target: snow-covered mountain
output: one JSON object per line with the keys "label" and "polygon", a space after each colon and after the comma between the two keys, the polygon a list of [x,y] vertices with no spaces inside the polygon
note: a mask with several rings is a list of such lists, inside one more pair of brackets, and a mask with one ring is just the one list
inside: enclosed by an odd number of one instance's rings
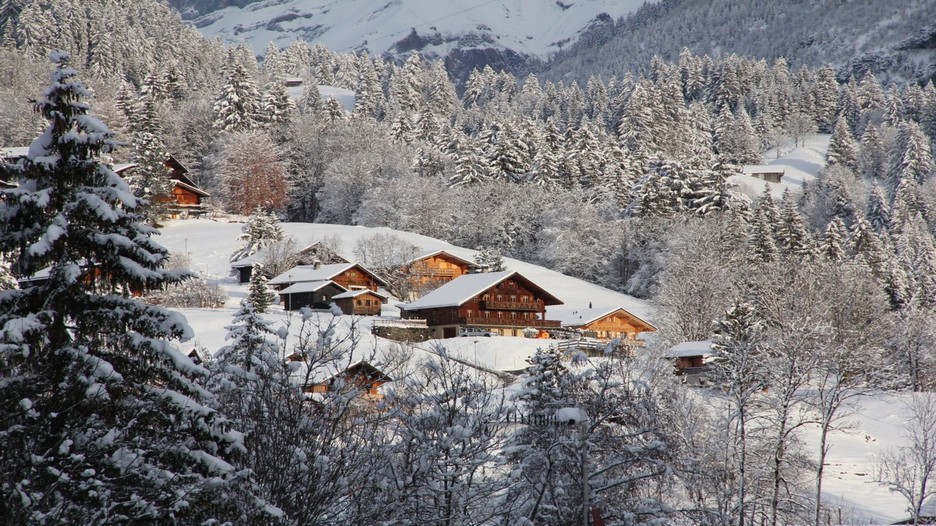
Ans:
{"label": "snow-covered mountain", "polygon": [[270,41],[283,48],[296,38],[322,44],[335,51],[366,51],[372,54],[395,54],[418,50],[425,56],[444,58],[453,52],[482,51],[491,56],[544,59],[576,39],[587,28],[596,24],[608,23],[639,8],[646,0],[463,0],[457,1],[415,0],[266,0],[252,3],[207,1],[176,0],[175,4],[207,36],[218,36],[229,42],[245,42],[259,55],[263,55]]}

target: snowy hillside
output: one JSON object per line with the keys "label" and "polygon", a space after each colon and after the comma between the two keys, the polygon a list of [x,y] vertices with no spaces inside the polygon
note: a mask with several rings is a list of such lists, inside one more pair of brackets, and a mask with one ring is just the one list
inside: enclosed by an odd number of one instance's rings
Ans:
{"label": "snowy hillside", "polygon": [[[188,253],[193,271],[220,285],[230,296],[224,309],[181,309],[195,330],[195,337],[188,347],[200,346],[212,350],[224,345],[225,328],[246,292],[246,285],[239,285],[230,274],[229,256],[241,243],[236,239],[241,232],[242,223],[219,222],[207,219],[169,221],[157,240],[175,254]],[[644,301],[531,264],[504,257],[507,269],[519,272],[563,301],[563,307],[587,307],[590,302],[595,307],[621,307],[653,323],[652,308]],[[383,228],[369,228],[354,226],[300,223],[285,223],[284,230],[301,248],[321,239],[338,237],[341,241],[340,254],[352,261],[357,240],[379,234],[392,234],[426,251],[444,250],[467,260],[473,260],[475,251],[454,246],[439,240],[420,235]],[[526,366],[525,359],[542,345],[542,341],[517,337],[467,338],[447,340],[446,345],[453,354],[498,370],[517,370]],[[399,311],[394,306],[400,300],[392,300],[383,309],[387,317],[399,317]],[[281,307],[274,306],[274,317],[285,321],[286,315]],[[368,332],[371,319],[360,320]],[[509,342],[510,351],[504,351],[505,342]],[[383,341],[378,344],[385,347],[391,342]]]}
{"label": "snowy hillside", "polygon": [[[850,524],[887,524],[905,516],[902,499],[872,481],[871,459],[886,448],[901,445],[903,420],[899,408],[906,396],[882,393],[860,399],[846,429],[833,433],[825,483],[825,500],[841,506],[844,522]],[[191,258],[193,270],[219,284],[230,296],[223,309],[180,309],[194,329],[195,339],[184,344],[184,351],[201,346],[210,352],[225,344],[225,329],[247,289],[229,275],[229,255],[237,247],[241,224],[199,219],[168,222],[158,240],[174,253],[187,253]],[[543,345],[544,341],[517,337],[494,337],[490,338],[456,338],[426,342],[417,346],[413,358],[417,360],[443,348],[445,353],[465,363],[496,371],[516,371],[525,367],[527,358]],[[590,301],[597,305],[619,305],[652,322],[654,309],[647,303],[540,267],[505,258],[508,268],[522,273],[564,301],[567,306],[585,305]],[[428,251],[442,249],[470,260],[474,252],[432,238],[393,230],[337,225],[288,223],[283,225],[285,230],[300,246],[335,235],[341,239],[341,252],[350,258],[357,240],[379,233],[395,235]],[[393,342],[369,335],[371,318],[357,318],[365,335],[354,359],[368,359],[379,363],[393,348]],[[296,313],[291,316],[275,305],[268,315],[279,327],[289,322],[298,323]],[[803,435],[809,455],[815,451],[816,429],[809,429]],[[806,149],[790,151],[786,161],[789,165],[815,145],[808,141]],[[394,317],[399,314],[392,301],[384,309],[384,317]],[[344,326],[351,322],[350,316],[342,316]],[[696,393],[703,398],[709,394],[701,389]]]}
{"label": "snowy hillside", "polygon": [[544,2],[536,0],[495,0],[464,2],[443,2],[432,0],[394,0],[389,2],[362,0],[270,0],[239,7],[233,6],[204,14],[193,21],[206,36],[219,36],[227,42],[246,42],[258,55],[262,55],[270,41],[283,48],[296,38],[322,44],[336,52],[365,51],[375,54],[416,49],[430,56],[445,56],[453,49],[506,49],[520,54],[543,58],[572,41],[601,14],[616,18],[638,9],[646,0],[589,0]]}

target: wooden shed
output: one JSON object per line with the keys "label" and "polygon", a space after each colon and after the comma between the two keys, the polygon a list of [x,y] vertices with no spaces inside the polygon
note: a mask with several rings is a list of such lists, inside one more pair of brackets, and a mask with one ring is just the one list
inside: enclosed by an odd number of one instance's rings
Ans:
{"label": "wooden shed", "polygon": [[742,168],[743,174],[765,181],[769,183],[779,184],[786,170],[783,167],[767,165],[747,165]]}
{"label": "wooden shed", "polygon": [[297,310],[304,307],[317,308],[327,308],[334,297],[346,291],[346,289],[332,281],[328,280],[296,283],[278,291],[283,308],[288,311]]}
{"label": "wooden shed", "polygon": [[363,315],[380,315],[381,311],[381,306],[388,302],[388,297],[380,293],[365,289],[360,290],[354,290],[341,293],[332,297],[332,301],[339,307],[344,314]]}

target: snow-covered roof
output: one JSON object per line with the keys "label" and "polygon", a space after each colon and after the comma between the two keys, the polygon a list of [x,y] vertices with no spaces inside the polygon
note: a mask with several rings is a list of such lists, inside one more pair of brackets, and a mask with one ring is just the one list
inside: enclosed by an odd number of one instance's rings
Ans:
{"label": "snow-covered roof", "polygon": [[27,146],[25,147],[8,147],[0,148],[0,157],[4,158],[9,160],[27,156],[29,151],[29,147]]}
{"label": "snow-covered roof", "polygon": [[678,344],[665,353],[664,357],[669,358],[675,358],[697,356],[706,356],[712,354],[711,341],[705,340],[707,341],[691,341]]}
{"label": "snow-covered roof", "polygon": [[621,311],[625,314],[652,329],[656,328],[653,325],[619,306],[603,307],[578,307],[561,306],[547,308],[547,316],[551,319],[560,321],[563,326],[572,327],[583,326],[606,317],[616,312]]}
{"label": "snow-covered roof", "polygon": [[269,285],[284,285],[302,282],[307,282],[329,280],[352,268],[356,267],[369,275],[380,284],[386,284],[385,281],[375,274],[360,265],[352,263],[343,263],[339,264],[331,264],[321,265],[317,267],[314,265],[299,265],[280,274],[269,281]]}
{"label": "snow-covered roof", "polygon": [[472,298],[493,287],[505,280],[515,276],[523,281],[529,286],[545,296],[544,301],[549,305],[563,304],[560,300],[528,279],[514,271],[468,274],[460,276],[411,303],[400,305],[402,310],[417,310],[430,308],[451,307],[460,306]]}
{"label": "snow-covered roof", "polygon": [[295,283],[290,286],[277,292],[280,294],[308,293],[317,291],[329,285],[332,285],[342,290],[346,290],[342,286],[330,280],[322,280],[316,281]]}
{"label": "snow-covered roof", "polygon": [[426,253],[425,253],[414,258],[406,262],[404,265],[409,265],[416,262],[435,256],[440,255],[444,255],[451,259],[452,259],[470,266],[474,266],[476,264],[474,262],[465,259],[454,255],[449,252],[442,250],[438,250]]}
{"label": "snow-covered roof", "polygon": [[341,293],[332,297],[332,299],[339,299],[354,298],[365,294],[369,294],[377,296],[387,301],[388,296],[384,294],[367,289],[358,289],[356,290],[352,290]]}
{"label": "snow-covered roof", "polygon": [[179,179],[173,179],[175,185],[188,190],[202,197],[210,197],[210,194],[193,185]]}
{"label": "snow-covered roof", "polygon": [[126,170],[137,167],[139,163],[121,163],[113,165],[113,171],[118,174]]}
{"label": "snow-covered roof", "polygon": [[237,268],[252,267],[256,265],[263,257],[260,251],[256,253],[246,256],[231,263],[231,268]]}
{"label": "snow-covered roof", "polygon": [[785,172],[785,165],[746,165],[742,167],[742,173],[749,174],[758,173],[756,174],[765,173],[781,173]]}

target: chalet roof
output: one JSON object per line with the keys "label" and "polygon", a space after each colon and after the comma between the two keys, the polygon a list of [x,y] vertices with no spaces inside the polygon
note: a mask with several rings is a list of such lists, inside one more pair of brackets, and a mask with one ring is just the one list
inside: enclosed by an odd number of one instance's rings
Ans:
{"label": "chalet roof", "polygon": [[308,293],[315,292],[327,286],[331,285],[343,291],[346,289],[340,285],[330,280],[319,280],[321,281],[316,281],[295,283],[288,287],[278,291],[278,294],[285,294]]}
{"label": "chalet roof", "polygon": [[432,252],[426,253],[416,257],[404,263],[404,266],[409,265],[422,260],[427,259],[431,257],[439,255],[443,255],[451,259],[455,260],[468,266],[475,266],[474,262],[465,259],[454,255],[449,252],[442,250],[437,250]]}
{"label": "chalet roof", "polygon": [[742,173],[746,174],[750,174],[775,173],[785,173],[785,166],[781,165],[746,165],[742,167]]}
{"label": "chalet roof", "polygon": [[706,356],[712,354],[712,341],[691,341],[678,344],[668,350],[664,355],[665,358],[676,358],[698,356]]}
{"label": "chalet roof", "polygon": [[388,285],[382,278],[360,265],[353,263],[342,263],[340,264],[332,264],[322,265],[317,267],[313,265],[299,265],[280,274],[269,281],[269,285],[284,285],[302,282],[306,282],[326,280],[330,280],[347,271],[355,267],[369,275],[380,285]]}
{"label": "chalet roof", "polygon": [[173,181],[176,186],[186,189],[194,193],[203,197],[210,197],[210,194],[199,188],[193,184],[189,184],[177,178],[173,178]]}
{"label": "chalet roof", "polygon": [[543,299],[546,305],[561,305],[562,301],[520,274],[514,271],[505,271],[488,273],[468,274],[460,276],[411,303],[400,305],[402,310],[415,310],[445,307],[458,307],[483,292],[512,277],[524,282],[524,284]]}
{"label": "chalet roof", "polygon": [[572,327],[577,327],[586,325],[604,318],[617,312],[621,312],[645,326],[647,331],[655,331],[656,327],[621,307],[614,306],[610,307],[569,307],[555,307],[548,309],[548,314],[550,318],[559,320],[563,326]]}
{"label": "chalet roof", "polygon": [[388,299],[387,295],[367,289],[361,289],[357,290],[352,290],[341,293],[332,297],[332,299],[341,299],[354,298],[359,296],[368,294],[376,296],[384,300]]}
{"label": "chalet roof", "polygon": [[0,148],[0,157],[8,160],[12,160],[28,156],[29,148],[30,147],[26,146],[24,147],[6,147]]}
{"label": "chalet roof", "polygon": [[237,268],[252,267],[256,265],[263,257],[261,252],[256,252],[256,253],[246,256],[231,263],[231,267],[236,269]]}
{"label": "chalet roof", "polygon": [[139,163],[119,163],[112,166],[113,171],[119,174],[124,171],[130,169],[137,167]]}

